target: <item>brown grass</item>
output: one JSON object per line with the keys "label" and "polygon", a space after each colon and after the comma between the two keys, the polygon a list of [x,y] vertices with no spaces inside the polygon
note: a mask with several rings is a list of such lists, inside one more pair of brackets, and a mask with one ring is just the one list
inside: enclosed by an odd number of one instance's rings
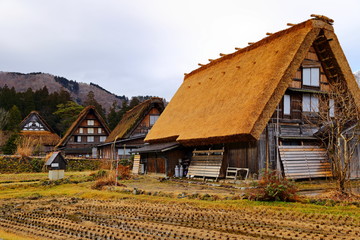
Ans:
{"label": "brown grass", "polygon": [[21,137],[17,146],[16,153],[16,154],[21,156],[23,158],[29,157],[33,154],[37,147],[39,147],[39,141],[38,141],[35,139],[28,137]]}

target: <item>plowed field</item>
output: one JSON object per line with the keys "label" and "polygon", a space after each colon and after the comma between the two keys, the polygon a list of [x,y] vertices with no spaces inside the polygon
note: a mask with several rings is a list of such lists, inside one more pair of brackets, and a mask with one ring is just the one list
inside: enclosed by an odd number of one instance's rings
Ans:
{"label": "plowed field", "polygon": [[61,197],[62,198],[42,198],[34,200],[23,199],[5,200],[0,200],[0,230],[31,239],[163,239],[215,239],[219,240],[232,239],[349,239],[360,239],[360,226],[359,219],[350,215],[344,215],[313,213],[304,213],[297,211],[283,210],[272,208],[252,206],[248,207],[233,207],[221,208],[215,205],[204,206],[186,201],[182,202],[177,200],[161,202],[149,201],[133,198],[114,200],[103,200],[81,199]]}

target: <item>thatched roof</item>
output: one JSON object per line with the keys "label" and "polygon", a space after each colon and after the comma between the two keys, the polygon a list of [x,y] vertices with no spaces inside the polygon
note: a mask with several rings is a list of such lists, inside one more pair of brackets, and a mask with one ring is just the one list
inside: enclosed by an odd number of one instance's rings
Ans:
{"label": "thatched roof", "polygon": [[23,137],[31,139],[32,141],[40,143],[41,145],[54,146],[59,142],[60,138],[56,133],[54,133],[47,131],[21,131],[20,135]]}
{"label": "thatched roof", "polygon": [[63,137],[56,146],[56,148],[62,147],[66,145],[70,138],[78,127],[80,123],[84,120],[89,113],[93,113],[96,117],[108,135],[110,132],[110,131],[106,123],[102,117],[96,110],[94,106],[87,106],[79,113],[78,117],[72,124],[67,131]]}
{"label": "thatched roof", "polygon": [[[332,60],[340,77],[345,80],[356,101],[360,102],[359,88],[356,82],[332,27],[327,21],[319,18],[309,20],[282,31],[273,34],[247,47],[213,61],[206,65],[201,67],[186,75],[184,81],[160,117],[147,136],[145,141],[151,143],[177,141],[185,145],[199,145],[252,140],[258,139],[289,85],[311,46],[325,44],[326,50],[335,56]],[[331,78],[327,72],[327,78]]]}
{"label": "thatched roof", "polygon": [[30,119],[35,117],[40,124],[44,127],[44,131],[34,131],[22,130],[20,134],[24,137],[28,138],[34,141],[38,142],[43,145],[54,146],[59,142],[60,138],[53,130],[37,111],[31,111],[24,119],[20,124],[20,129],[24,129],[23,128],[28,121]]}
{"label": "thatched roof", "polygon": [[36,111],[31,111],[23,120],[19,125],[21,130],[23,128],[30,118],[35,117],[44,127],[46,131],[54,132],[54,131],[41,115]]}
{"label": "thatched roof", "polygon": [[141,103],[130,110],[126,112],[121,120],[108,137],[105,142],[107,143],[112,142],[119,139],[128,138],[140,123],[143,119],[150,111],[155,106],[161,113],[164,109],[164,101],[160,98],[151,98]]}

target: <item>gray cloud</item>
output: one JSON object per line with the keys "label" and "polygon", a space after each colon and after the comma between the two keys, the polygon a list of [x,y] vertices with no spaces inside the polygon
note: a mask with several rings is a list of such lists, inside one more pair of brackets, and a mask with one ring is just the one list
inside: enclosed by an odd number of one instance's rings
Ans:
{"label": "gray cloud", "polygon": [[315,1],[302,1],[301,6],[288,1],[213,1],[207,0],[190,1],[140,0],[136,1],[114,0],[31,0],[1,0],[0,5],[0,66],[2,71],[32,72],[37,71],[51,73],[82,82],[94,82],[119,95],[156,95],[170,99],[182,81],[184,72],[189,72],[197,68],[197,62],[206,63],[208,58],[216,58],[220,52],[230,53],[237,47],[246,46],[247,42],[259,40],[264,37],[266,32],[274,32],[285,28],[287,22],[299,22],[308,19],[311,13],[323,14],[335,19],[334,26],[349,62],[354,71],[360,69],[360,52],[358,48],[360,23],[359,8],[357,1]]}

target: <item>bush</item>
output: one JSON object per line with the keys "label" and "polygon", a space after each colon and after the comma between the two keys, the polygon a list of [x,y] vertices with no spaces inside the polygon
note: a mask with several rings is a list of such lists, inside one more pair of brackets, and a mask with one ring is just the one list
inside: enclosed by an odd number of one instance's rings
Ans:
{"label": "bush", "polygon": [[[102,190],[104,186],[114,186],[115,184],[115,174],[114,172],[108,173],[106,171],[106,175],[105,175],[102,177],[98,178],[98,180],[90,187],[93,189]],[[99,170],[98,174],[100,172]]]}
{"label": "bush", "polygon": [[268,171],[263,173],[262,179],[258,182],[254,182],[254,188],[247,191],[245,197],[250,200],[265,201],[297,201],[297,189],[294,182],[290,181],[285,178],[279,177],[276,171]]}
{"label": "bush", "polygon": [[29,159],[23,159],[16,157],[0,157],[0,173],[12,173],[33,172],[42,172],[42,170],[44,163],[44,159],[37,158]]}
{"label": "bush", "polygon": [[14,154],[17,148],[17,144],[16,144],[18,140],[19,136],[19,134],[17,133],[13,133],[6,142],[4,146],[3,146],[1,150],[5,154],[11,155]]}
{"label": "bush", "polygon": [[131,178],[130,167],[131,166],[128,166],[118,165],[118,180],[126,179],[127,180]]}

